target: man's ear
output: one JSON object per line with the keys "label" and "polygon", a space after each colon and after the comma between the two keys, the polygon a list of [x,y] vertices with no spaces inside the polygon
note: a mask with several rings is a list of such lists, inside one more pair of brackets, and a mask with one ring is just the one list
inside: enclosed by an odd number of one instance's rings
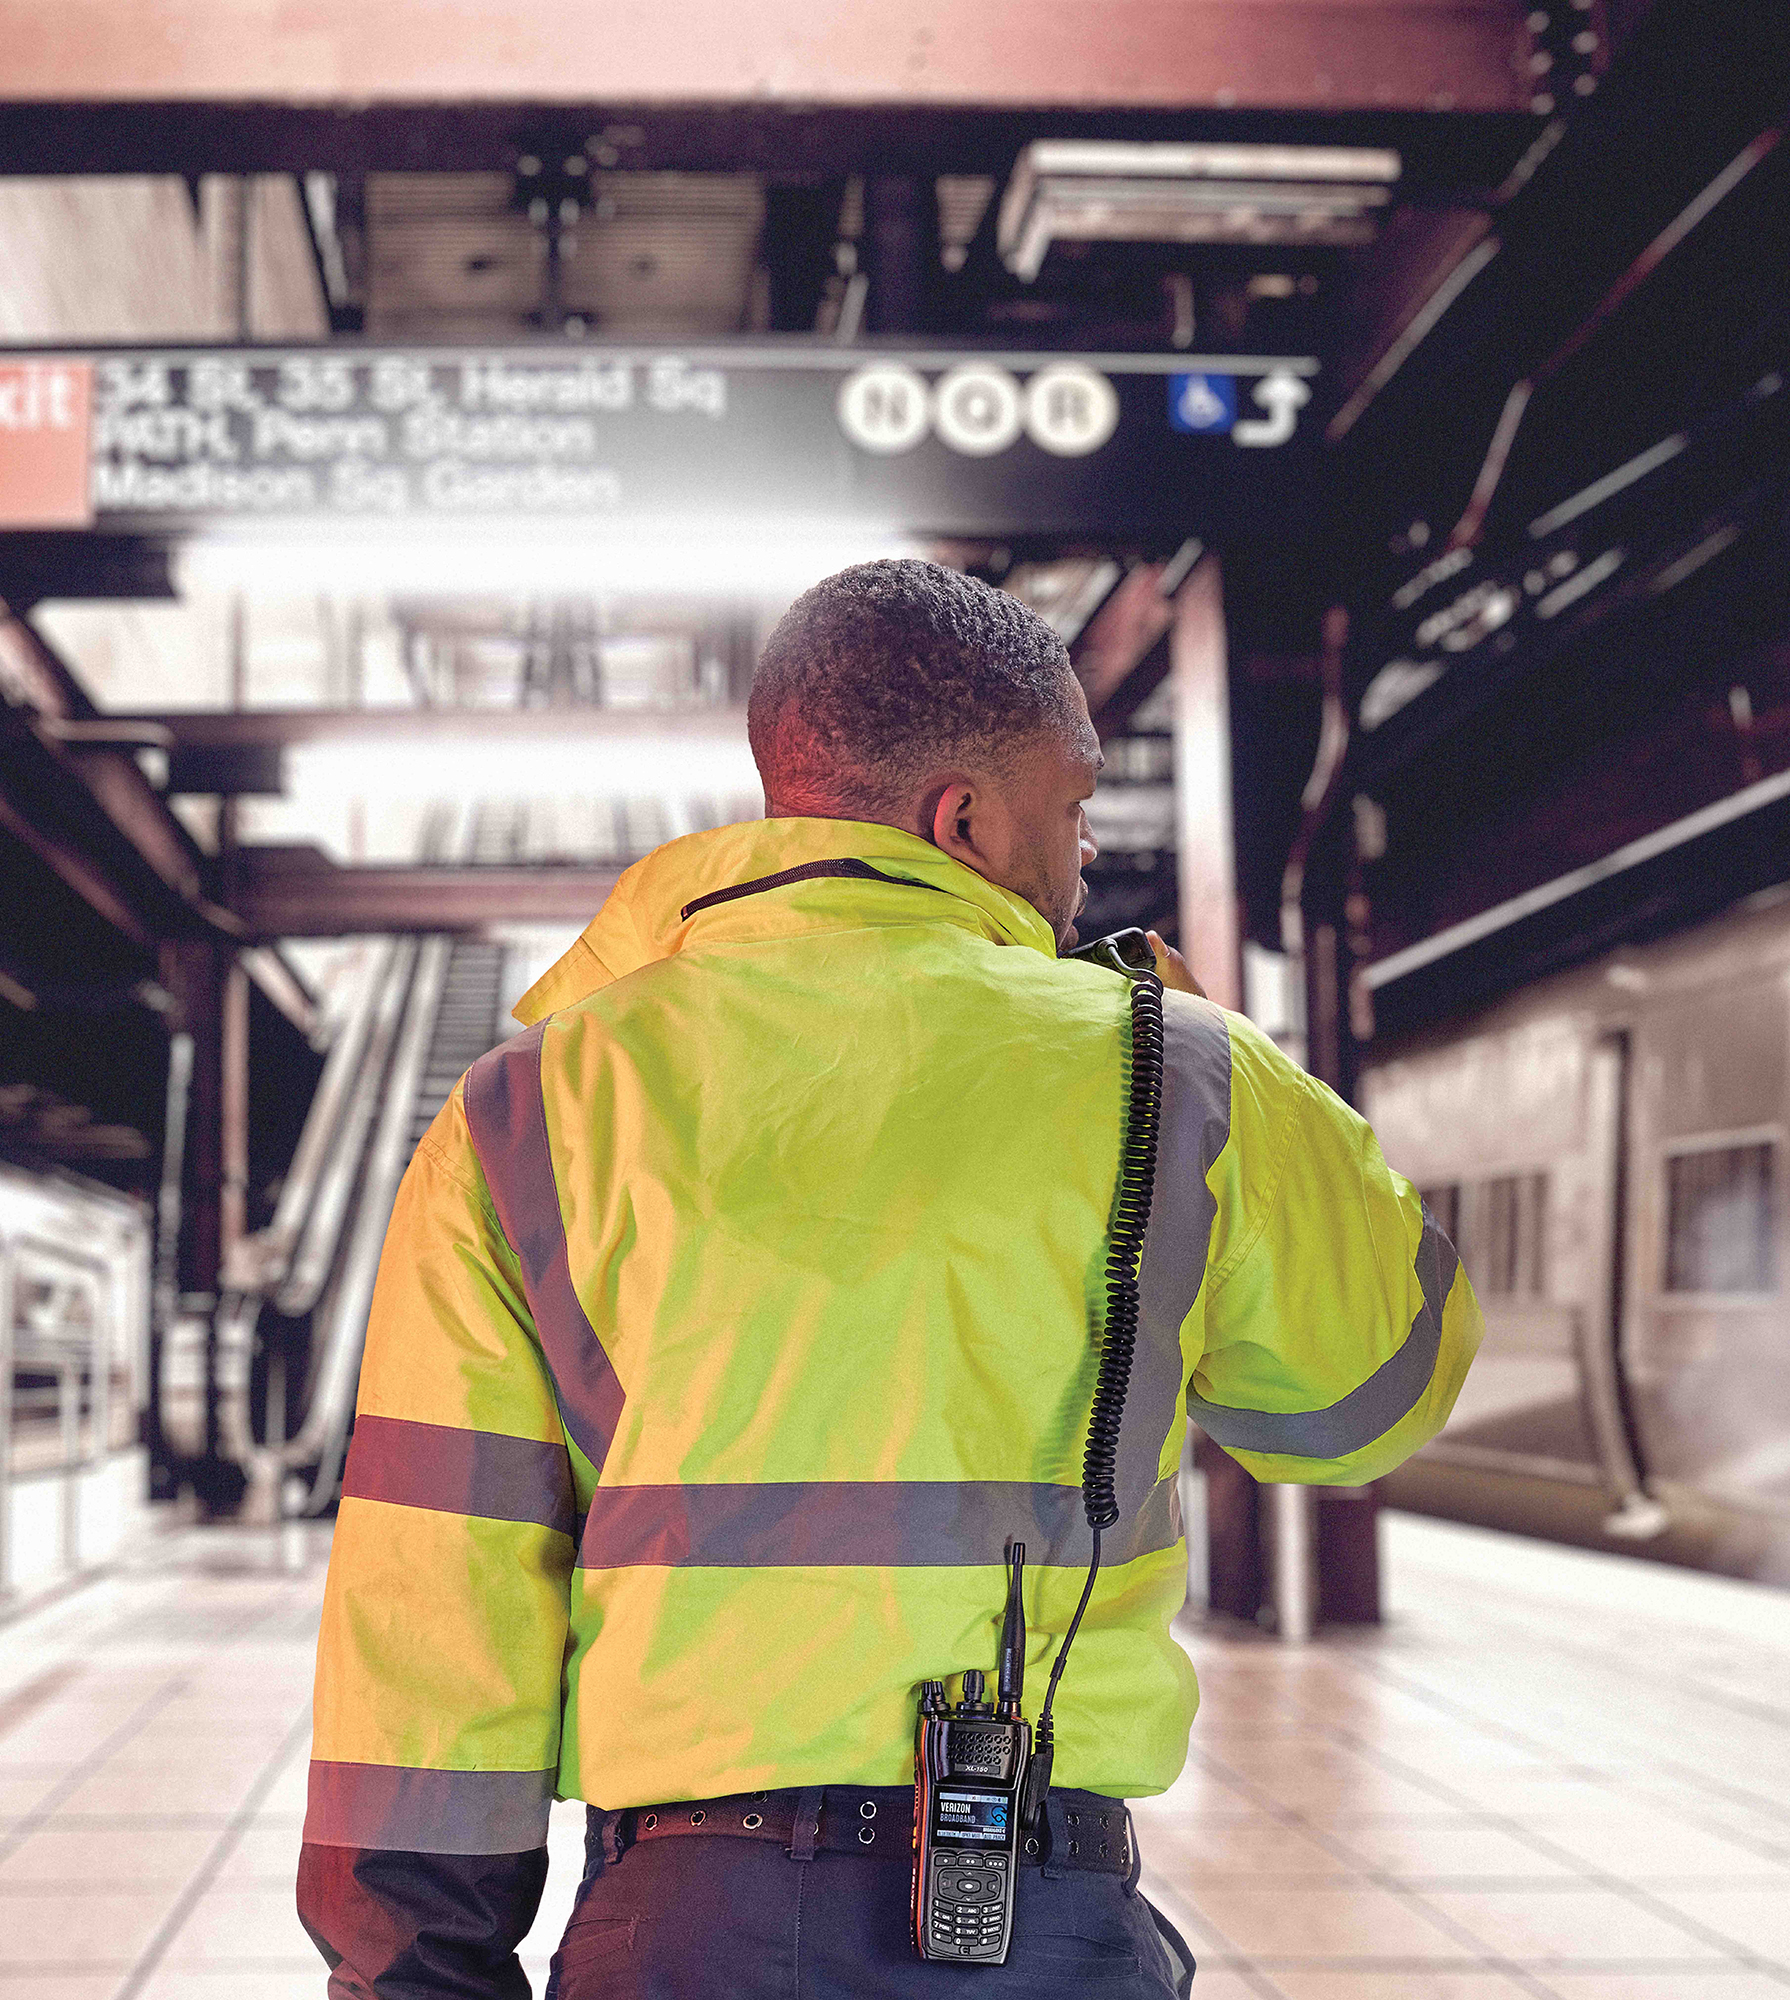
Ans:
{"label": "man's ear", "polygon": [[1001,881],[1011,860],[1013,842],[1010,815],[1000,795],[983,778],[961,772],[952,774],[932,791],[930,838],[936,847],[989,879]]}
{"label": "man's ear", "polygon": [[977,839],[983,803],[977,784],[962,775],[953,775],[937,791],[931,817],[930,839],[940,850],[980,871],[986,867],[987,859]]}

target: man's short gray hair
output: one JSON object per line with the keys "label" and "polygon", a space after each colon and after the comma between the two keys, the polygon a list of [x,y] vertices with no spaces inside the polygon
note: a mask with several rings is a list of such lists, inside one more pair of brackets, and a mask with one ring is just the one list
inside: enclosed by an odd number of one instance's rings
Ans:
{"label": "man's short gray hair", "polygon": [[766,642],[751,689],[748,720],[751,747],[769,800],[781,811],[882,819],[907,809],[928,771],[953,760],[1001,768],[1024,742],[1044,731],[1075,726],[1074,678],[1063,640],[1017,598],[949,568],[918,559],[889,559],[850,567],[816,584],[792,605]]}

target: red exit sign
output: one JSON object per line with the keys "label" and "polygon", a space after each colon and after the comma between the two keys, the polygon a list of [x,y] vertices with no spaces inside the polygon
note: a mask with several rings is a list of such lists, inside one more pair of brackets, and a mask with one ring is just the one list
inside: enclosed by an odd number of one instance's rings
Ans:
{"label": "red exit sign", "polygon": [[82,361],[34,360],[0,364],[0,528],[80,527],[92,522],[89,484],[90,455],[91,363]]}

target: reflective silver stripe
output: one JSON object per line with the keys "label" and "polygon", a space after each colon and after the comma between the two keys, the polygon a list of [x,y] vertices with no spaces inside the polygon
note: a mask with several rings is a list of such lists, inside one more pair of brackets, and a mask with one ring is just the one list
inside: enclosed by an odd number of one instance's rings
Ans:
{"label": "reflective silver stripe", "polygon": [[1424,1300],[1401,1347],[1362,1384],[1333,1405],[1309,1412],[1267,1413],[1210,1404],[1190,1394],[1189,1412],[1213,1440],[1223,1446],[1266,1454],[1328,1460],[1343,1458],[1383,1437],[1422,1400],[1433,1375],[1439,1351],[1443,1312],[1459,1264],[1456,1252],[1425,1207],[1423,1233],[1414,1263]]}
{"label": "reflective silver stripe", "polygon": [[1229,1139],[1231,1118],[1231,1048],[1223,1013],[1171,992],[1164,995],[1165,1081],[1151,1217],[1139,1270],[1140,1302],[1139,1336],[1121,1436],[1117,1493],[1125,1519],[1145,1504],[1157,1480],[1162,1448],[1182,1420],[1187,1375],[1180,1328],[1196,1302],[1204,1274],[1217,1207],[1206,1177]]}
{"label": "reflective silver stripe", "polygon": [[[577,1562],[592,1571],[632,1567],[950,1567],[1000,1565],[1009,1536],[1025,1540],[1029,1563],[1073,1567],[1086,1564],[1090,1544],[1078,1487],[989,1480],[985,1482],[782,1482],[600,1486],[593,1497]],[[1181,1533],[1176,1481],[1155,1481],[1138,1508],[1105,1541],[1105,1560],[1116,1564],[1174,1544]]]}
{"label": "reflective silver stripe", "polygon": [[626,1399],[617,1376],[586,1315],[572,1281],[545,1116],[540,1064],[545,1020],[478,1060],[466,1074],[464,1103],[470,1134],[503,1231],[520,1263],[525,1294],[554,1381],[566,1430],[591,1464],[600,1471]]}
{"label": "reflective silver stripe", "polygon": [[343,1480],[343,1496],[471,1517],[537,1524],[571,1536],[575,1530],[575,1511],[569,1458],[563,1444],[363,1414],[356,1421]]}
{"label": "reflective silver stripe", "polygon": [[557,1775],[556,1770],[465,1772],[315,1760],[310,1765],[304,1841],[318,1845],[455,1854],[505,1854],[527,1852],[544,1845]]}

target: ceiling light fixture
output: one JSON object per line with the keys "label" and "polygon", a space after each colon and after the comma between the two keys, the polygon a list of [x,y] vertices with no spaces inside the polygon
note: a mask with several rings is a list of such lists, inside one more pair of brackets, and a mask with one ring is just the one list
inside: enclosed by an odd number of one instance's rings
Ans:
{"label": "ceiling light fixture", "polygon": [[1054,241],[1210,242],[1346,246],[1370,242],[1402,168],[1398,152],[1383,148],[1075,140],[1033,141],[1020,155],[1001,202],[996,243],[1007,267],[1023,280],[1035,280]]}
{"label": "ceiling light fixture", "polygon": [[826,575],[863,560],[915,552],[912,543],[894,531],[801,520],[780,523],[692,517],[648,523],[615,523],[571,534],[563,520],[422,524],[384,531],[361,524],[199,537],[178,550],[173,569],[181,595],[238,590],[267,596],[364,595],[673,598],[787,601]]}

